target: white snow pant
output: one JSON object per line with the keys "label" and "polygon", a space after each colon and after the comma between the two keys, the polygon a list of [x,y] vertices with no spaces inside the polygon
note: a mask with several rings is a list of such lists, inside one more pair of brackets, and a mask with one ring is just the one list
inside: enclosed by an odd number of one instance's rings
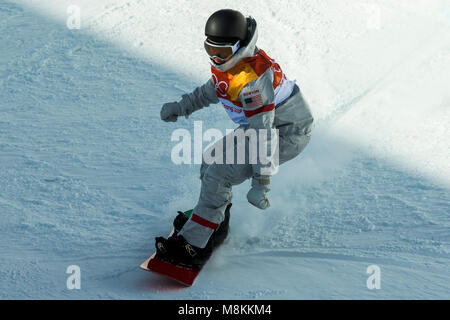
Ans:
{"label": "white snow pant", "polygon": [[[252,164],[248,160],[248,142],[245,148],[246,158],[244,164],[236,164],[236,161],[232,164],[227,164],[226,157],[226,141],[227,137],[222,138],[223,152],[223,164],[213,163],[208,165],[203,161],[200,171],[201,187],[201,191],[198,203],[194,208],[192,216],[186,223],[179,234],[183,236],[190,244],[200,248],[204,248],[214,231],[224,219],[224,213],[227,205],[231,202],[232,196],[232,186],[240,184],[253,176]],[[301,123],[285,125],[279,128],[279,165],[294,158],[302,152],[310,140],[312,123],[312,117]],[[234,141],[234,154],[236,160],[237,150],[236,138]],[[242,125],[237,129],[243,129]]]}

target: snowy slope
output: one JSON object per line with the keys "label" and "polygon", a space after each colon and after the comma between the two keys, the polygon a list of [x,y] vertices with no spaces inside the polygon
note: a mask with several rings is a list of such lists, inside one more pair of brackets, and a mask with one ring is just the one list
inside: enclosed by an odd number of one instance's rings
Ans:
{"label": "snowy slope", "polygon": [[[26,0],[0,1],[0,298],[187,299],[323,299],[450,298],[450,152],[450,4],[449,0],[413,1],[361,0],[329,1],[228,1],[228,6],[254,16],[260,24],[260,47],[280,62],[289,78],[296,78],[313,110],[317,122],[311,143],[300,157],[282,167],[273,180],[270,209],[262,213],[245,202],[248,182],[234,189],[230,239],[218,251],[191,288],[176,291],[172,283],[140,270],[137,266],[153,252],[153,237],[168,233],[175,211],[192,208],[199,197],[198,165],[173,165],[170,158],[172,130],[180,127],[193,131],[193,120],[203,120],[203,127],[224,130],[234,126],[220,106],[210,107],[172,125],[159,120],[160,104],[178,99],[180,95],[207,80],[210,68],[202,48],[204,22],[211,13],[222,7],[223,1],[175,1],[113,0],[105,1]],[[66,267],[78,264],[82,274],[82,290],[66,289]],[[375,264],[381,268],[381,290],[368,290],[366,268]],[[65,26],[70,4],[81,8],[81,30],[70,30]]]}

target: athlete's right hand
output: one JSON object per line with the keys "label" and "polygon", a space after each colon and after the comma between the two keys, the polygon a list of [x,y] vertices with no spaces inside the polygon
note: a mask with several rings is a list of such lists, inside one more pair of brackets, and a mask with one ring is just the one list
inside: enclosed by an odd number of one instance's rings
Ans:
{"label": "athlete's right hand", "polygon": [[162,107],[160,114],[162,120],[168,122],[176,122],[178,117],[180,114],[180,106],[178,102],[171,102],[169,103],[165,103]]}

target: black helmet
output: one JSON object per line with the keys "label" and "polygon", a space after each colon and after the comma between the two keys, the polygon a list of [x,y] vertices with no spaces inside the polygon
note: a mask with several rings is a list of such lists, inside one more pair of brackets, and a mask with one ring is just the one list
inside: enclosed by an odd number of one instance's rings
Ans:
{"label": "black helmet", "polygon": [[205,34],[209,40],[218,43],[226,43],[235,42],[238,40],[244,41],[248,38],[249,28],[249,24],[247,19],[241,12],[230,9],[222,9],[212,14],[207,21],[205,28]]}

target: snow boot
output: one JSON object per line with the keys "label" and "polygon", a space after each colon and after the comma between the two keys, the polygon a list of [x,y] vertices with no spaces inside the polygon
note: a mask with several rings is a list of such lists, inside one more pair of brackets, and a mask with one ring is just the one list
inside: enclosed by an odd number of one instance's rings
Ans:
{"label": "snow boot", "polygon": [[[225,216],[224,220],[214,232],[209,241],[207,245],[212,245],[213,249],[221,245],[227,237],[229,230],[230,210],[232,205],[231,203],[227,205],[225,212]],[[178,210],[178,214],[173,223],[174,231],[174,236],[180,232],[184,225],[189,219],[188,215]],[[192,209],[188,212],[191,213]]]}
{"label": "snow boot", "polygon": [[196,270],[200,270],[210,257],[212,253],[212,247],[207,245],[204,249],[190,245],[181,235],[173,235],[167,239],[163,237],[156,237],[156,250],[157,248],[156,256],[161,259],[174,265],[185,267]]}
{"label": "snow boot", "polygon": [[173,223],[174,231],[173,235],[167,239],[163,237],[156,237],[156,247],[157,251],[156,256],[161,259],[175,265],[182,266],[197,270],[202,268],[202,267],[210,257],[214,249],[221,245],[227,237],[229,231],[230,209],[232,205],[230,202],[225,211],[225,219],[214,232],[211,236],[205,248],[198,248],[188,243],[184,238],[178,234],[189,218],[185,213],[179,211],[178,214]]}
{"label": "snow boot", "polygon": [[228,235],[229,231],[230,210],[232,205],[231,203],[227,205],[227,207],[225,211],[225,216],[224,220],[214,232],[209,241],[208,242],[207,247],[209,243],[210,244],[214,250],[224,242]]}

